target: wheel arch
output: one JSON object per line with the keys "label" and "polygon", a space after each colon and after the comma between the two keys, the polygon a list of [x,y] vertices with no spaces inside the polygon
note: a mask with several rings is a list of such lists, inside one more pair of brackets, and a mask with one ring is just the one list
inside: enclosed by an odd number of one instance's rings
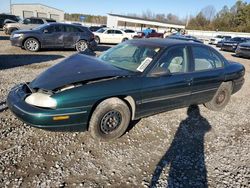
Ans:
{"label": "wheel arch", "polygon": [[131,120],[135,120],[136,105],[135,101],[132,96],[126,95],[120,95],[118,96],[112,96],[104,98],[103,98],[99,100],[93,105],[89,114],[88,121],[89,122],[92,115],[97,106],[103,101],[110,98],[117,98],[121,100],[126,103],[126,104],[129,108],[131,113]]}
{"label": "wheel arch", "polygon": [[42,46],[41,42],[38,37],[28,36],[30,37],[27,37],[23,40],[22,45],[23,47],[25,42],[25,41],[31,38],[33,38],[37,40],[39,43],[41,48]]}

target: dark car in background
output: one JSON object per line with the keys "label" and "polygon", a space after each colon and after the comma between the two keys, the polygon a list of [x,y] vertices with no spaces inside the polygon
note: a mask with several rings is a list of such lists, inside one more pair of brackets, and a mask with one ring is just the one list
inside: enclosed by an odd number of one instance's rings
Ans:
{"label": "dark car in background", "polygon": [[21,19],[17,16],[8,14],[0,14],[0,28],[3,28],[4,26],[4,24],[10,23],[14,23],[19,21]]}
{"label": "dark car in background", "polygon": [[91,135],[97,140],[108,141],[119,137],[125,133],[131,120],[135,120],[155,114],[175,109],[189,106],[193,104],[204,104],[209,110],[222,110],[228,103],[232,94],[240,90],[244,82],[244,78],[245,70],[244,66],[238,63],[229,62],[216,50],[211,47],[199,43],[168,39],[142,39],[140,40],[129,40],[118,45],[108,50],[98,57],[93,57],[81,54],[76,54],[66,59],[45,71],[31,82],[21,84],[13,88],[8,95],[7,102],[9,109],[19,118],[28,124],[37,127],[42,128],[65,127],[76,126],[85,130],[89,130]]}
{"label": "dark car in background", "polygon": [[23,20],[18,21],[20,22],[15,23],[11,23],[5,24],[4,29],[5,34],[9,35],[13,32],[17,30],[29,30],[39,26],[43,24],[54,22],[56,22],[56,20],[51,19],[47,18],[43,18],[31,17],[30,18],[26,18]]}
{"label": "dark car in background", "polygon": [[200,40],[193,36],[187,35],[171,35],[167,37],[167,38],[171,39],[175,39],[179,40],[188,41],[200,43],[202,43],[204,42]]}
{"label": "dark car in background", "polygon": [[249,38],[241,37],[236,37],[232,38],[229,40],[223,42],[221,46],[221,50],[235,52],[235,51],[240,43],[242,43],[246,42],[250,40]]}
{"label": "dark car in background", "polygon": [[74,48],[78,51],[82,52],[87,50],[88,48],[93,50],[96,46],[96,42],[95,42],[93,33],[86,27],[72,24],[58,23],[47,23],[49,24],[44,24],[32,30],[22,30],[13,32],[10,38],[11,44],[14,46],[22,47],[27,50],[35,52],[42,48]]}
{"label": "dark car in background", "polygon": [[236,56],[241,57],[243,57],[250,58],[250,41],[248,42],[239,44],[235,52],[236,52]]}
{"label": "dark car in background", "polygon": [[141,32],[138,32],[137,35],[136,34],[133,38],[137,39],[138,38],[163,38],[164,36],[164,34],[163,33],[159,33],[154,29],[148,29]]}
{"label": "dark car in background", "polygon": [[217,42],[216,47],[222,48],[221,47],[223,43],[224,42],[229,40],[233,37],[229,36],[224,36],[223,39]]}

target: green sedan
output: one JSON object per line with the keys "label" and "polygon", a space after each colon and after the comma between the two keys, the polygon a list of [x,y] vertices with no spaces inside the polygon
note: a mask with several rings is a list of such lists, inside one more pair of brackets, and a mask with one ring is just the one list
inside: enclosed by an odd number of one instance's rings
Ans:
{"label": "green sedan", "polygon": [[64,60],[60,63],[48,69],[31,82],[18,85],[11,90],[7,99],[7,103],[11,111],[21,120],[34,127],[45,128],[64,127],[77,126],[89,131],[94,138],[100,141],[107,141],[115,139],[123,135],[127,129],[130,122],[147,116],[179,108],[186,107],[193,104],[203,104],[208,108],[212,110],[222,110],[230,100],[230,96],[240,90],[244,82],[245,67],[240,64],[233,62],[228,62],[221,54],[211,47],[199,43],[169,39],[144,39],[140,40],[131,40],[120,44],[106,51],[99,57],[92,57],[80,54],[76,54]]}

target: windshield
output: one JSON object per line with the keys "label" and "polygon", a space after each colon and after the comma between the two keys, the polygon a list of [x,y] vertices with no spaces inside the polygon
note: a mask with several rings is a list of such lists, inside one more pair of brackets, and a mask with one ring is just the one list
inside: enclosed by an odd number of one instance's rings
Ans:
{"label": "windshield", "polygon": [[156,55],[161,49],[160,47],[152,46],[145,46],[145,44],[138,44],[122,43],[110,49],[102,54],[99,58],[104,61],[116,67],[130,71],[135,72],[143,72],[152,61],[153,59]]}
{"label": "windshield", "polygon": [[32,29],[33,30],[38,30],[43,29],[50,24],[41,24],[43,25],[39,25],[39,26]]}
{"label": "windshield", "polygon": [[95,32],[102,33],[106,31],[107,30],[102,28],[100,29],[99,29]]}

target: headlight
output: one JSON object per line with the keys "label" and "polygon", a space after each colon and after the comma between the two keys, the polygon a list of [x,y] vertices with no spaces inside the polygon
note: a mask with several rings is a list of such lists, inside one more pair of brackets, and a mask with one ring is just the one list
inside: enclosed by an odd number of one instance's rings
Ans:
{"label": "headlight", "polygon": [[57,105],[57,101],[54,99],[50,97],[50,95],[42,93],[34,93],[32,94],[25,99],[25,102],[31,105],[40,107],[51,108],[55,108]]}
{"label": "headlight", "polygon": [[18,38],[22,36],[22,34],[15,34],[14,33],[13,38]]}

